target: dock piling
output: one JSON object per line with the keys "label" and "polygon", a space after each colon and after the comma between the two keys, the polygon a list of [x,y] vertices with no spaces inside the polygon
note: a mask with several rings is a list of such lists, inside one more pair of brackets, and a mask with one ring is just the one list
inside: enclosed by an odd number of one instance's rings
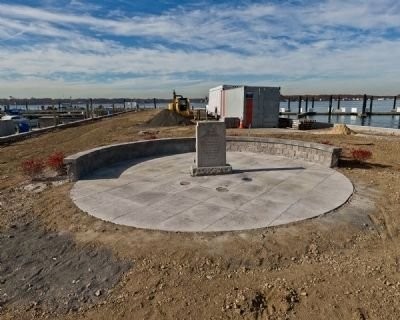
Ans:
{"label": "dock piling", "polygon": [[338,96],[337,105],[337,110],[340,110],[341,98],[341,96]]}
{"label": "dock piling", "polygon": [[315,97],[312,97],[312,103],[311,107],[314,112],[314,107]]}
{"label": "dock piling", "polygon": [[89,104],[87,101],[86,106],[85,118],[87,119],[89,116]]}
{"label": "dock piling", "polygon": [[303,97],[299,96],[298,105],[298,114],[301,114],[301,108],[302,102],[302,98]]}
{"label": "dock piling", "polygon": [[396,111],[396,106],[397,96],[394,96],[393,109],[393,111]]}
{"label": "dock piling", "polygon": [[290,106],[291,104],[291,100],[289,96],[288,101],[287,107],[289,113],[290,112],[291,112]]}
{"label": "dock piling", "polygon": [[331,117],[332,113],[332,107],[333,97],[331,94],[329,101],[329,117]]}
{"label": "dock piling", "polygon": [[305,111],[307,114],[308,110],[308,100],[309,100],[308,96],[306,96],[305,101]]}
{"label": "dock piling", "polygon": [[364,94],[363,99],[362,113],[361,116],[365,116],[366,114],[367,97],[367,96],[368,95]]}
{"label": "dock piling", "polygon": [[372,96],[370,96],[370,105],[369,109],[370,117],[372,113],[373,103],[374,97]]}

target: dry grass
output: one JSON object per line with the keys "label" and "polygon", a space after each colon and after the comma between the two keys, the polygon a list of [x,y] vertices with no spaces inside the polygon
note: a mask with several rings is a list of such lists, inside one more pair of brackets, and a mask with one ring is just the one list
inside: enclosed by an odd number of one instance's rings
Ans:
{"label": "dry grass", "polygon": [[[66,156],[81,151],[96,147],[114,143],[134,141],[144,138],[138,132],[147,129],[146,122],[154,116],[158,111],[152,110],[136,113],[123,115],[82,126],[58,131],[23,141],[7,146],[0,148],[0,190],[7,188],[21,182],[24,178],[19,171],[19,164],[24,160],[31,158],[45,158],[57,151],[63,152]],[[192,125],[185,127],[175,127],[159,128],[159,136],[165,137],[178,136],[190,136],[194,134],[194,129]]]}

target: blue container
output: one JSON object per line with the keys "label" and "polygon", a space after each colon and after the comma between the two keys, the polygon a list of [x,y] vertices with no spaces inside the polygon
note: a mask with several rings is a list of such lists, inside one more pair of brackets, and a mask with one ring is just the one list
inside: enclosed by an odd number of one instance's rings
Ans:
{"label": "blue container", "polygon": [[30,128],[29,124],[25,122],[19,122],[18,125],[18,129],[19,133],[29,132]]}

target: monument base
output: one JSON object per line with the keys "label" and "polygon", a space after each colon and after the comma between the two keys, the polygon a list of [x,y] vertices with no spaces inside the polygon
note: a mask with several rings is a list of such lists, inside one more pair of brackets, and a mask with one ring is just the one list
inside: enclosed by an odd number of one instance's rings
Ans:
{"label": "monument base", "polygon": [[212,167],[198,167],[192,166],[190,170],[191,176],[199,176],[218,175],[228,174],[232,173],[232,166],[228,165],[224,166]]}

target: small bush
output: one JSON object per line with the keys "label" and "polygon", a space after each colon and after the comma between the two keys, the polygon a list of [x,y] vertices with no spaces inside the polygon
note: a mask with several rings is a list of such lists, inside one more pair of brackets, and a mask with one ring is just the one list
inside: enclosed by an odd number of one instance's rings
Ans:
{"label": "small bush", "polygon": [[59,173],[62,173],[64,168],[64,165],[63,160],[65,156],[63,152],[54,152],[54,153],[50,155],[47,159],[47,165],[51,168]]}
{"label": "small bush", "polygon": [[360,162],[370,159],[372,156],[372,152],[368,150],[362,149],[353,149],[351,152],[352,158]]}
{"label": "small bush", "polygon": [[22,162],[21,167],[24,174],[28,176],[32,179],[36,178],[42,174],[45,167],[45,162],[41,159],[29,159]]}

